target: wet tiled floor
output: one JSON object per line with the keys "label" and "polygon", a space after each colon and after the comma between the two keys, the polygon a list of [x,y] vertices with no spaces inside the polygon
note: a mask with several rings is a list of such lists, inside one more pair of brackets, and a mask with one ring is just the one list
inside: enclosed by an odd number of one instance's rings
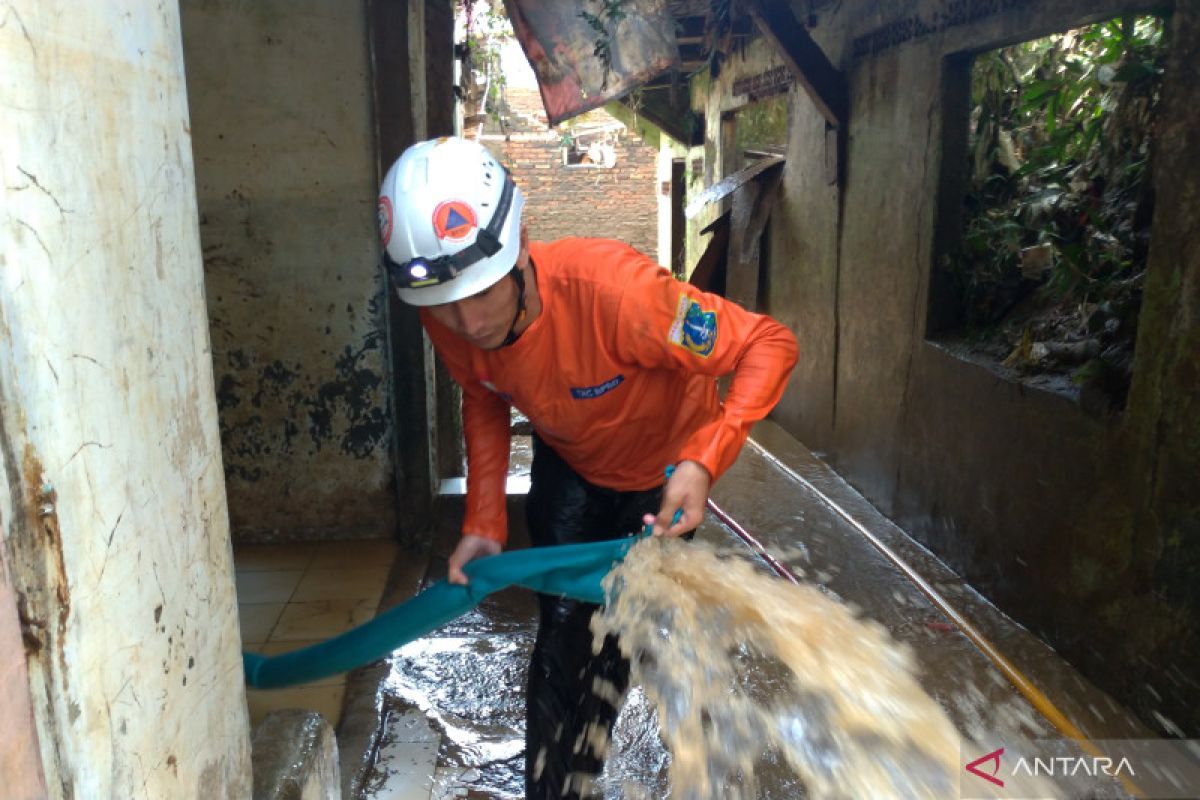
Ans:
{"label": "wet tiled floor", "polygon": [[[374,617],[392,564],[399,550],[396,543],[389,540],[346,540],[325,542],[235,545],[234,557],[243,648],[269,656],[305,647],[358,625]],[[299,708],[320,712],[334,727],[339,723],[346,679],[344,674],[306,684],[277,690],[246,690],[252,728],[273,710]]]}

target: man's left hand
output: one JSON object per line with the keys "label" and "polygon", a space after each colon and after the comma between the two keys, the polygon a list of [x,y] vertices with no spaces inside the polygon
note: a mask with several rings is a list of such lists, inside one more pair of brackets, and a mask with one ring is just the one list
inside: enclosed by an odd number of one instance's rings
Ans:
{"label": "man's left hand", "polygon": [[[652,524],[654,536],[676,537],[694,530],[702,522],[712,481],[707,469],[696,461],[686,460],[679,463],[664,487],[662,504],[657,516],[647,513],[643,518],[643,524]],[[672,518],[677,510],[683,510],[680,519],[672,525]]]}

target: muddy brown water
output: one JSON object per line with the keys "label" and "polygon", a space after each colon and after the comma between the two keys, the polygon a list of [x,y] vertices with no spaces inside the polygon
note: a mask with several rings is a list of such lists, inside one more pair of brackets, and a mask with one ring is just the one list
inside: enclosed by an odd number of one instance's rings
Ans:
{"label": "muddy brown water", "polygon": [[[856,617],[848,607],[808,585],[797,585],[768,576],[745,559],[702,542],[650,539],[639,542],[605,582],[613,601],[592,620],[595,634],[616,633],[633,665],[633,682],[641,686],[656,713],[660,734],[671,756],[670,778],[672,796],[688,800],[716,797],[752,798],[761,796],[760,782],[776,783],[781,769],[793,772],[812,798],[853,797],[943,798],[955,794],[959,753],[958,733],[942,708],[920,687],[910,649],[894,641],[880,624]],[[585,744],[606,752],[607,743],[599,736]]]}

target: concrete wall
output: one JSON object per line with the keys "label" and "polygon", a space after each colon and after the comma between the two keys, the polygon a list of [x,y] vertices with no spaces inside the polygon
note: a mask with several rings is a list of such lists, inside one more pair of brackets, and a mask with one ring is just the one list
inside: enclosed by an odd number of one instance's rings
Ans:
{"label": "concrete wall", "polygon": [[[1025,40],[1129,11],[1134,4],[1103,0],[973,0],[969,2],[863,0],[819,8],[811,34],[848,77],[851,107],[846,182],[840,191],[824,181],[825,123],[805,93],[793,88],[789,149],[780,201],[771,225],[770,311],[798,332],[802,358],[775,418],[828,459],[877,506],[922,540],[1019,621],[1033,629],[1153,725],[1200,735],[1200,691],[1193,668],[1199,654],[1200,515],[1195,494],[1200,416],[1196,411],[1198,361],[1196,197],[1196,8],[1181,3],[1171,26],[1174,42],[1158,143],[1161,180],[1133,388],[1123,418],[1092,417],[1067,397],[1006,381],[987,368],[958,359],[924,338],[941,165],[942,95],[948,56]],[[720,162],[720,116],[741,102],[729,90],[735,78],[762,71],[761,41],[727,63],[717,83],[692,89],[705,100],[708,162]],[[798,19],[808,19],[808,5],[792,3]]]}
{"label": "concrete wall", "polygon": [[181,4],[209,309],[231,519],[235,536],[256,539],[392,535],[395,525],[385,316],[375,223],[377,171],[365,2],[186,0]]}
{"label": "concrete wall", "polygon": [[[87,4],[18,0],[0,10],[0,107],[0,192],[0,519],[8,590],[0,591],[0,616],[17,618],[23,648],[11,650],[11,636],[4,636],[6,676],[14,651],[24,657],[27,680],[5,689],[29,696],[46,790],[50,797],[246,797],[250,790],[248,734],[202,270],[177,8],[99,0]],[[9,694],[0,708],[0,730],[29,744],[29,726]],[[0,761],[0,795],[19,796],[38,780]]]}

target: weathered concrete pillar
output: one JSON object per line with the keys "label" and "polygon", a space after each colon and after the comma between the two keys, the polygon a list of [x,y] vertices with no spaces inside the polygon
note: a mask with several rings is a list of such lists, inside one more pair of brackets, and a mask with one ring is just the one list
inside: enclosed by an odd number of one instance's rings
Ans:
{"label": "weathered concrete pillar", "polygon": [[[0,617],[18,620],[21,646],[3,634],[6,699],[0,705],[0,730],[29,745],[28,717],[21,718],[19,693],[25,692],[35,725],[41,771],[49,797],[246,797],[250,790],[248,730],[202,271],[179,21],[176,5],[16,0],[0,9],[0,194],[0,519],[10,591],[0,591]],[[20,766],[0,761],[0,795],[29,788]]]}
{"label": "weathered concrete pillar", "polygon": [[[1129,401],[1128,429],[1134,440],[1133,485],[1136,514],[1128,521],[1134,526],[1128,555],[1138,576],[1138,602],[1119,602],[1099,610],[1126,635],[1113,637],[1124,643],[1126,661],[1142,666],[1128,677],[1135,691],[1156,686],[1156,693],[1144,696],[1144,710],[1176,709],[1174,723],[1192,736],[1200,735],[1200,684],[1192,667],[1200,656],[1200,494],[1196,489],[1200,468],[1200,226],[1200,66],[1200,11],[1194,3],[1178,3],[1171,21],[1172,54],[1167,65],[1155,147],[1155,216],[1136,347],[1137,356]],[[1190,709],[1190,719],[1176,716],[1182,709]]]}

